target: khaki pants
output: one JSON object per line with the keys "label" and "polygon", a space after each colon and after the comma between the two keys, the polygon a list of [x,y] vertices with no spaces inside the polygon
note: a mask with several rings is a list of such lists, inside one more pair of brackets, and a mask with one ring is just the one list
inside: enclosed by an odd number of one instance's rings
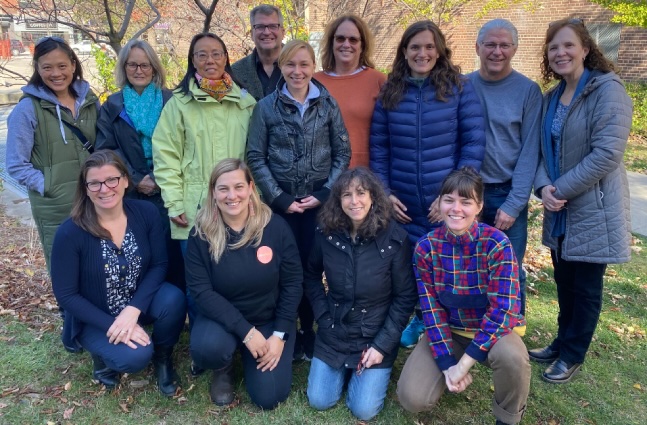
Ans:
{"label": "khaki pants", "polygon": [[[495,417],[504,423],[513,424],[520,422],[525,408],[529,390],[531,369],[526,348],[522,340],[515,332],[511,332],[496,342],[490,351],[486,360],[482,363],[493,370],[494,396],[492,409]],[[428,339],[425,333],[413,351],[406,361],[397,385],[397,393],[400,403],[406,410],[414,413],[432,410],[445,390],[445,377],[433,358]],[[465,348],[471,343],[472,339],[453,334],[454,357],[458,360],[464,353]]]}

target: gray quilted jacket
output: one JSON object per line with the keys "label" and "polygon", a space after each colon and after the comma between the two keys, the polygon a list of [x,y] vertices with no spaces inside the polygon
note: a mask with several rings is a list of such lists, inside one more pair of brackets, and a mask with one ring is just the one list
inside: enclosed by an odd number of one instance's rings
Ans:
{"label": "gray quilted jacket", "polygon": [[[630,258],[630,204],[628,184],[623,158],[631,126],[632,114],[632,102],[627,94],[621,81],[615,73],[604,73],[593,71],[582,93],[572,101],[562,132],[562,143],[560,157],[561,176],[555,182],[551,182],[543,157],[553,153],[544,151],[543,139],[540,165],[535,178],[535,189],[539,196],[542,187],[551,184],[556,187],[555,198],[568,200],[567,207],[566,231],[562,247],[561,257],[566,260],[606,264],[628,262]],[[557,239],[551,236],[552,228],[551,212],[544,209],[543,244],[554,250],[558,247]],[[550,99],[557,91],[552,90],[545,94],[543,101],[543,121]]]}

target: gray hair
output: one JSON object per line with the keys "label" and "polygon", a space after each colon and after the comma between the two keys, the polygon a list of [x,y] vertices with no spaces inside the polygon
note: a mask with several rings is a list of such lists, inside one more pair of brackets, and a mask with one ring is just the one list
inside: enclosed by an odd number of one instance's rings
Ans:
{"label": "gray hair", "polygon": [[276,13],[279,19],[279,24],[283,25],[283,17],[280,9],[273,5],[266,4],[262,4],[255,7],[250,11],[250,25],[254,25],[255,16],[259,13],[266,16],[270,16]]}
{"label": "gray hair", "polygon": [[481,44],[488,33],[489,32],[496,29],[500,29],[508,31],[512,37],[514,45],[518,45],[518,32],[516,27],[509,21],[505,19],[494,19],[484,24],[480,29],[477,36],[477,43]]}
{"label": "gray hair", "polygon": [[166,78],[165,71],[158,56],[148,42],[140,39],[131,39],[121,50],[118,56],[115,68],[115,80],[118,87],[122,88],[128,84],[128,81],[125,69],[126,63],[130,53],[133,48],[138,48],[144,51],[152,67],[153,73],[152,82],[159,88],[165,88]]}

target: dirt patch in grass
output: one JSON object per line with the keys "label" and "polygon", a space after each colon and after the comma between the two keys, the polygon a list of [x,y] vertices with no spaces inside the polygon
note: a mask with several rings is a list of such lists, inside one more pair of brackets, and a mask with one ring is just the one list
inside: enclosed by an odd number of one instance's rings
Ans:
{"label": "dirt patch in grass", "polygon": [[637,172],[643,174],[647,174],[647,137],[635,134],[631,134],[625,153],[624,159],[627,170]]}

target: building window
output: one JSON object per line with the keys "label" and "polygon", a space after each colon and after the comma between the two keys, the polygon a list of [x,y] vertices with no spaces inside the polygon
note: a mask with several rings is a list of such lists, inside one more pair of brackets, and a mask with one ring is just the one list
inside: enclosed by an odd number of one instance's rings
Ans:
{"label": "building window", "polygon": [[593,24],[586,24],[587,29],[595,42],[600,47],[603,52],[605,57],[615,63],[618,63],[618,54],[620,42],[620,38],[621,24],[599,24],[595,23]]}

